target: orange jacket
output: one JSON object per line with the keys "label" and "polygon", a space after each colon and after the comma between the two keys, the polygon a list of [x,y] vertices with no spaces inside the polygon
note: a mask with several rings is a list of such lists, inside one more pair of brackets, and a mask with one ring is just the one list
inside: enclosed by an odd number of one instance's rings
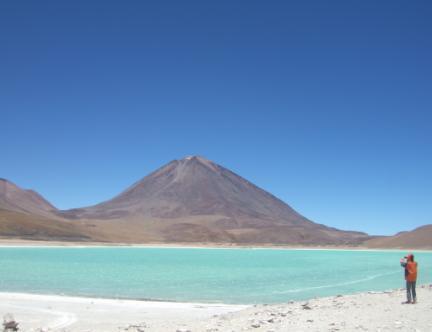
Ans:
{"label": "orange jacket", "polygon": [[417,278],[417,262],[412,261],[408,261],[410,262],[407,262],[406,268],[408,272],[407,276],[406,277],[406,281],[413,282],[415,282]]}

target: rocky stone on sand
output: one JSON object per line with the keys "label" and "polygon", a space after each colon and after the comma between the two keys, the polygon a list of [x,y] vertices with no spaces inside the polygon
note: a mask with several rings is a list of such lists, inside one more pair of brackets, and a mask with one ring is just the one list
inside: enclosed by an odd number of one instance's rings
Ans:
{"label": "rocky stone on sand", "polygon": [[4,332],[14,331],[18,331],[19,329],[18,327],[19,323],[15,321],[13,315],[8,313],[8,314],[5,315],[3,319],[3,324]]}
{"label": "rocky stone on sand", "polygon": [[140,323],[142,324],[131,324],[124,328],[123,327],[123,331],[128,332],[145,332],[145,328],[147,328],[147,325],[144,323]]}
{"label": "rocky stone on sand", "polygon": [[312,310],[312,309],[307,302],[306,304],[302,304],[302,309],[305,310]]}

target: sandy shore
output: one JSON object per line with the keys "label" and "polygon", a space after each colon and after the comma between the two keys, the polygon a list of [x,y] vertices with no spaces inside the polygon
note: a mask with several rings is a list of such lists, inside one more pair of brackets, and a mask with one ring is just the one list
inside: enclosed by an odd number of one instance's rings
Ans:
{"label": "sandy shore", "polygon": [[432,331],[432,287],[422,285],[418,290],[418,303],[414,305],[401,304],[405,299],[405,290],[397,290],[386,292],[374,292],[351,295],[322,298],[305,301],[274,305],[239,306],[231,305],[155,302],[122,300],[97,299],[59,296],[0,293],[0,314],[12,313],[24,331],[37,331],[41,329],[47,331],[100,332],[123,331],[172,331],[202,331],[206,332],[227,331],[370,331]]}
{"label": "sandy shore", "polygon": [[[142,327],[146,326],[145,331],[175,331],[187,325],[194,325],[197,321],[207,320],[216,315],[220,315],[247,308],[247,306],[242,306],[218,304],[209,304],[143,301],[89,298],[47,295],[41,295],[17,293],[0,293],[0,313],[2,317],[7,313],[11,313],[24,331],[37,331],[41,329],[49,331],[93,331],[98,332],[123,331],[139,331],[138,326]],[[138,328],[130,328],[131,324]]]}
{"label": "sandy shore", "polygon": [[337,246],[325,245],[321,246],[311,245],[285,245],[263,244],[240,244],[196,242],[188,243],[166,243],[162,242],[158,243],[154,242],[150,243],[134,243],[100,242],[87,242],[57,241],[53,240],[47,241],[42,240],[38,241],[22,239],[6,238],[0,238],[0,247],[132,247],[155,248],[194,248],[229,249],[233,248],[246,249],[290,249],[313,250],[337,249],[360,250],[367,250],[370,248],[359,246]]}
{"label": "sandy shore", "polygon": [[81,248],[104,247],[131,247],[154,248],[188,248],[211,249],[275,249],[304,250],[333,250],[378,251],[404,251],[408,252],[412,251],[419,252],[428,252],[432,251],[432,248],[413,248],[409,249],[405,248],[378,248],[362,246],[351,246],[339,245],[341,246],[325,245],[320,246],[312,245],[285,245],[263,244],[253,244],[247,245],[237,244],[197,242],[191,243],[126,243],[104,242],[77,242],[55,241],[39,241],[22,239],[0,238],[0,248],[17,247],[70,247]]}

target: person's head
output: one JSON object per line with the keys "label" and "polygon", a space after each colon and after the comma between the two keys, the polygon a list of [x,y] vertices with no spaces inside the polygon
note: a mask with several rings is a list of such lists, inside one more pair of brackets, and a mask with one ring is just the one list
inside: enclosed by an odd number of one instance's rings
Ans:
{"label": "person's head", "polygon": [[410,255],[406,256],[408,261],[409,261],[413,262],[414,260],[414,255],[412,254],[408,254]]}

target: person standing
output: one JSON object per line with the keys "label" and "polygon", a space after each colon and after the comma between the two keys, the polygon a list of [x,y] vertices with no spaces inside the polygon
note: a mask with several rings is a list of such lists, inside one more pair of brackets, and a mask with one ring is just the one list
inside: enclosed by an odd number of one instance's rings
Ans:
{"label": "person standing", "polygon": [[414,260],[414,254],[410,254],[404,258],[406,259],[401,261],[401,266],[404,267],[405,271],[405,275],[407,295],[407,301],[403,303],[407,304],[411,303],[414,304],[417,302],[416,293],[416,285],[418,265]]}

